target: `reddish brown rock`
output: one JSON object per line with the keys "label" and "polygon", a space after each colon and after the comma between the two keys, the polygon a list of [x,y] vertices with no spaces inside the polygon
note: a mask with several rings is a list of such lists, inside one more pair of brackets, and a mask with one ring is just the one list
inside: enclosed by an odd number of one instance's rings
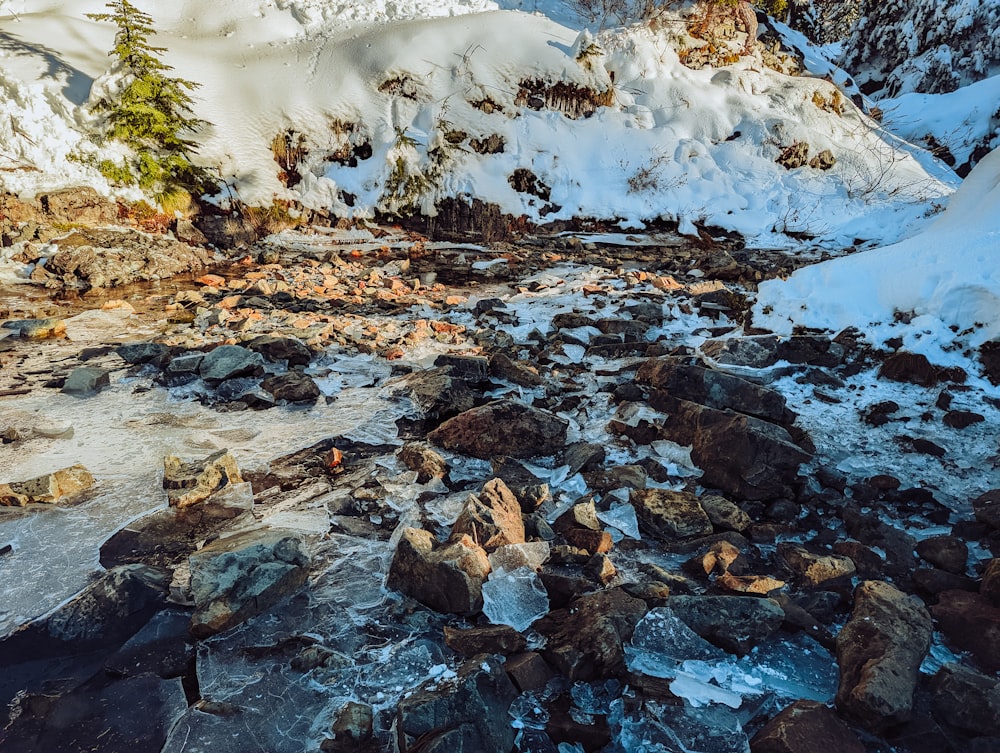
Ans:
{"label": "reddish brown rock", "polygon": [[632,490],[629,501],[635,507],[640,526],[653,535],[666,539],[672,539],[711,534],[713,530],[711,522],[695,495],[688,492],[662,489],[650,489],[646,490]]}
{"label": "reddish brown rock", "polygon": [[506,625],[488,625],[466,629],[459,629],[448,626],[444,626],[444,636],[446,645],[458,653],[468,657],[483,653],[509,655],[524,651],[526,647],[526,638],[513,628]]}
{"label": "reddish brown rock", "polygon": [[939,628],[949,641],[959,648],[972,652],[985,669],[992,672],[1000,671],[1000,608],[993,605],[982,595],[959,590],[941,592],[938,603],[931,607],[931,612],[938,624]]}
{"label": "reddish brown rock", "polygon": [[800,700],[793,703],[768,722],[750,741],[751,753],[818,753],[822,752],[853,753],[865,753],[865,747],[851,729],[827,706],[813,701]]}
{"label": "reddish brown rock", "polygon": [[449,419],[427,436],[431,442],[447,449],[480,458],[509,457],[524,458],[553,455],[562,450],[565,443],[568,423],[555,415],[512,400],[501,400],[468,410]]}
{"label": "reddish brown rock", "polygon": [[501,479],[493,479],[484,485],[482,492],[478,495],[470,495],[453,527],[450,540],[457,540],[466,535],[488,551],[510,544],[520,544],[525,542],[525,532],[519,501]]}
{"label": "reddish brown rock", "polygon": [[438,547],[432,533],[420,529],[406,528],[399,542],[388,574],[387,587],[404,593],[440,612],[466,614],[478,612],[482,607],[482,584],[491,570],[486,552],[466,535],[449,544]]}
{"label": "reddish brown rock", "polygon": [[611,536],[607,532],[578,528],[570,528],[563,531],[563,535],[570,546],[583,550],[591,554],[605,554],[611,551],[613,544]]}
{"label": "reddish brown rock", "polygon": [[988,564],[984,572],[980,588],[980,593],[991,603],[995,606],[1000,607],[1000,558],[994,558]]}
{"label": "reddish brown rock", "polygon": [[855,603],[850,619],[837,637],[836,652],[841,674],[836,701],[838,709],[874,732],[909,719],[920,665],[929,650],[933,628],[930,617],[922,603],[885,582],[865,581],[855,589]]}
{"label": "reddish brown rock", "polygon": [[916,546],[916,552],[923,559],[933,565],[950,573],[961,574],[965,572],[968,558],[968,546],[961,540],[953,536],[935,536],[918,542]]}
{"label": "reddish brown rock", "polygon": [[525,652],[509,656],[504,666],[507,673],[517,688],[522,692],[536,691],[542,689],[556,674],[538,652]]}

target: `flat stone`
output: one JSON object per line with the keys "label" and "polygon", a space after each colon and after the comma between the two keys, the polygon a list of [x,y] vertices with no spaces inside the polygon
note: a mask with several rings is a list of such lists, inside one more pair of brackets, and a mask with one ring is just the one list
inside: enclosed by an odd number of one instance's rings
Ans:
{"label": "flat stone", "polygon": [[930,616],[920,601],[881,581],[865,581],[856,588],[854,606],[850,619],[837,636],[836,651],[840,672],[840,678],[836,701],[838,709],[873,732],[907,720],[911,713],[920,665],[929,650],[933,628]]}
{"label": "flat stone", "polygon": [[110,370],[96,367],[81,367],[73,370],[66,379],[61,391],[68,394],[83,395],[90,395],[95,394],[110,385]]}
{"label": "flat stone", "polygon": [[777,603],[770,599],[747,596],[671,596],[668,603],[676,616],[701,637],[726,651],[742,656],[775,632],[784,620],[784,611]]}
{"label": "flat stone", "polygon": [[711,522],[695,495],[688,492],[659,489],[633,490],[630,495],[630,502],[635,508],[640,525],[646,532],[664,539],[684,538],[711,534],[713,530]]}
{"label": "flat stone", "polygon": [[743,532],[751,525],[751,518],[744,510],[726,498],[716,495],[705,495],[699,498],[699,503],[715,528]]}
{"label": "flat stone", "polygon": [[0,328],[11,330],[15,336],[27,339],[46,339],[63,337],[66,333],[66,324],[64,320],[57,318],[10,320],[0,323]]}
{"label": "flat stone", "polygon": [[458,653],[468,657],[483,653],[507,655],[523,652],[526,648],[526,640],[523,635],[510,626],[504,625],[489,625],[464,629],[459,629],[448,626],[444,626],[444,636],[446,645]]}
{"label": "flat stone", "polygon": [[271,395],[277,401],[285,401],[293,403],[313,403],[320,397],[321,392],[315,381],[307,375],[296,371],[292,371],[264,379],[261,385],[262,389]]}
{"label": "flat stone", "polygon": [[264,371],[263,367],[264,361],[260,354],[238,345],[221,345],[206,354],[198,367],[199,375],[208,382],[217,382],[243,376],[261,376]]}
{"label": "flat stone", "polygon": [[26,502],[49,503],[72,496],[93,486],[96,480],[83,465],[79,464],[24,481],[9,483],[7,487],[13,495],[26,498]]}
{"label": "flat stone", "polygon": [[148,342],[140,342],[138,343],[130,343],[119,346],[115,352],[124,360],[130,364],[144,364],[162,357],[166,355],[169,351],[166,345],[160,343]]}
{"label": "flat stone", "polygon": [[429,441],[449,450],[484,459],[504,456],[519,458],[553,455],[562,450],[565,444],[568,422],[554,415],[512,400],[500,400],[468,410],[446,421],[428,435]]}

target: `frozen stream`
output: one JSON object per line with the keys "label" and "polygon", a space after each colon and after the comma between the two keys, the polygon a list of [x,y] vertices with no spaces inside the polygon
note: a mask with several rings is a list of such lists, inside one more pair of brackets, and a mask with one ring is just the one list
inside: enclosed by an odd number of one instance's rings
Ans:
{"label": "frozen stream", "polygon": [[[233,451],[241,468],[261,467],[270,460],[328,437],[353,433],[390,441],[395,431],[394,421],[406,408],[376,388],[346,387],[329,406],[322,400],[309,410],[277,408],[267,411],[218,412],[159,388],[139,393],[133,392],[144,380],[128,379],[93,397],[82,399],[56,392],[3,400],[1,422],[52,434],[64,426],[73,428],[55,439],[37,435],[14,449],[0,445],[0,481],[23,480],[82,462],[98,481],[86,500],[73,506],[34,506],[28,510],[0,507],[0,547],[10,544],[14,550],[0,559],[0,578],[5,596],[0,606],[0,636],[56,607],[83,587],[99,567],[99,546],[116,531],[146,513],[166,506],[166,495],[161,486],[163,455],[174,454],[189,458],[202,457],[222,447]],[[367,366],[378,372],[389,372],[385,365],[370,361]]]}

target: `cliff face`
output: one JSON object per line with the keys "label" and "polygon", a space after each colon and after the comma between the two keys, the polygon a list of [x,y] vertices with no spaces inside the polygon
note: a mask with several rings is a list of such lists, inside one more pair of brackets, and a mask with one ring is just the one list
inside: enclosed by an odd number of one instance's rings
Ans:
{"label": "cliff face", "polygon": [[864,0],[861,18],[845,45],[842,66],[855,74],[857,82],[866,93],[892,97],[907,92],[945,93],[1000,73],[1000,0]]}

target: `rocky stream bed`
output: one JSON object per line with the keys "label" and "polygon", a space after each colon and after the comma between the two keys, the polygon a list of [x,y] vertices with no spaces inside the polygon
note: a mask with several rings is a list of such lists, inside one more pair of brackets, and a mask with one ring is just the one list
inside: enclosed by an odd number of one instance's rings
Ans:
{"label": "rocky stream bed", "polygon": [[731,239],[617,234],[541,237],[499,246],[435,242],[398,228],[282,232],[207,268],[208,251],[191,251],[186,276],[133,284],[153,254],[110,253],[109,231],[85,231],[42,264],[44,248],[24,249],[34,284],[9,286],[0,295],[0,547],[1,751],[301,752],[306,751],[809,753],[828,750],[990,753],[1000,750],[1000,365],[996,348],[969,352],[967,369],[940,368],[911,353],[873,350],[858,331],[777,336],[755,329],[748,315],[755,283],[813,260],[808,254],[750,252]]}

